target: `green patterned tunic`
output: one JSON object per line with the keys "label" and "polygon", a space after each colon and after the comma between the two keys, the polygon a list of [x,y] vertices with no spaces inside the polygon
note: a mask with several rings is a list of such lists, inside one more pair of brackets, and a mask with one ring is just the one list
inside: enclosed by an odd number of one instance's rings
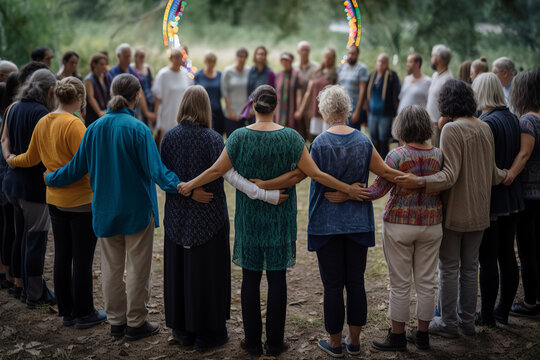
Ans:
{"label": "green patterned tunic", "polygon": [[[296,256],[296,236],[297,232],[296,219],[297,208],[295,186],[287,190],[289,197],[284,203],[276,206],[259,200],[251,200],[244,193],[236,191],[235,237],[233,256],[233,262],[243,268],[254,271],[269,270],[282,270],[294,265]],[[288,128],[272,131],[260,131],[242,128],[233,132],[226,142],[227,151],[233,166],[244,178],[258,178],[264,180],[272,179],[296,168],[304,147],[304,140],[295,130]]]}

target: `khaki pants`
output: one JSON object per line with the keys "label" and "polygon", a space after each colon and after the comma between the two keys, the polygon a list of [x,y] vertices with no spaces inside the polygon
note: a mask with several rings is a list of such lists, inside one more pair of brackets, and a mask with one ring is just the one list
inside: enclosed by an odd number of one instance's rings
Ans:
{"label": "khaki pants", "polygon": [[[101,253],[102,283],[105,307],[109,323],[113,325],[121,325],[126,324],[131,327],[140,327],[147,318],[148,311],[146,306],[150,299],[152,254],[154,231],[154,220],[152,215],[149,225],[143,230],[133,235],[117,235],[100,239]],[[124,269],[126,273],[126,280],[124,283]]]}
{"label": "khaki pants", "polygon": [[389,308],[388,315],[390,319],[399,322],[408,322],[410,313],[410,289],[412,282],[412,274],[414,274],[415,285],[417,296],[416,314],[419,320],[430,321],[434,315],[436,290],[435,292],[437,262],[443,233],[441,224],[428,226],[406,225],[383,222],[383,248],[389,271],[390,285]]}

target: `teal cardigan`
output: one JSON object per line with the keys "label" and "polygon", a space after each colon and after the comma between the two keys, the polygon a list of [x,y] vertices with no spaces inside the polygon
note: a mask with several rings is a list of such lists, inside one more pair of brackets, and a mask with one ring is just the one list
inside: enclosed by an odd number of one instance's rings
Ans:
{"label": "teal cardigan", "polygon": [[45,177],[47,185],[57,187],[65,186],[75,182],[88,173],[91,187],[94,193],[92,202],[93,218],[93,227],[97,237],[110,237],[116,235],[130,235],[141,231],[148,226],[152,213],[155,220],[155,226],[159,227],[159,217],[155,183],[168,193],[177,193],[177,186],[180,182],[176,174],[166,168],[161,159],[151,133],[147,126],[133,116],[134,112],[128,108],[113,112],[109,109],[107,114],[89,126],[73,159],[63,167]]}

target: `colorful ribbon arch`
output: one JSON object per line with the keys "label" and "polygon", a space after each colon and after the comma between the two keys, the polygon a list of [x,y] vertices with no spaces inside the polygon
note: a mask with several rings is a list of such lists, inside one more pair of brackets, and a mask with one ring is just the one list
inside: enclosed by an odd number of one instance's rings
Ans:
{"label": "colorful ribbon arch", "polygon": [[[348,49],[352,46],[359,46],[361,37],[361,16],[357,1],[358,0],[348,0],[344,1],[346,17],[348,21],[349,25],[349,37],[347,45]],[[342,63],[346,61],[347,57],[346,54],[343,58]]]}
{"label": "colorful ribbon arch", "polygon": [[187,53],[181,44],[178,36],[180,20],[187,5],[187,0],[169,0],[165,10],[163,22],[163,35],[164,45],[169,48],[167,51],[169,56],[171,49],[180,49],[183,59],[184,64],[182,65],[187,69],[189,77],[193,78],[197,68],[193,66],[192,62],[189,58]]}

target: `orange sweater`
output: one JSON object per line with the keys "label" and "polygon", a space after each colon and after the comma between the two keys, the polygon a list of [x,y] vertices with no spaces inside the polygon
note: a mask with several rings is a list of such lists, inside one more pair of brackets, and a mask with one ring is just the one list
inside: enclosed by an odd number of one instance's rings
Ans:
{"label": "orange sweater", "polygon": [[[49,171],[53,171],[66,165],[73,157],[77,151],[86,129],[82,121],[70,113],[50,113],[39,120],[33,132],[30,144],[26,152],[17,156],[11,160],[12,166],[25,168],[34,166],[42,162]],[[92,203],[93,193],[89,184],[88,173],[80,180],[70,185],[63,187],[47,187],[46,194],[46,199],[47,203],[57,206],[68,208],[80,206]]]}

